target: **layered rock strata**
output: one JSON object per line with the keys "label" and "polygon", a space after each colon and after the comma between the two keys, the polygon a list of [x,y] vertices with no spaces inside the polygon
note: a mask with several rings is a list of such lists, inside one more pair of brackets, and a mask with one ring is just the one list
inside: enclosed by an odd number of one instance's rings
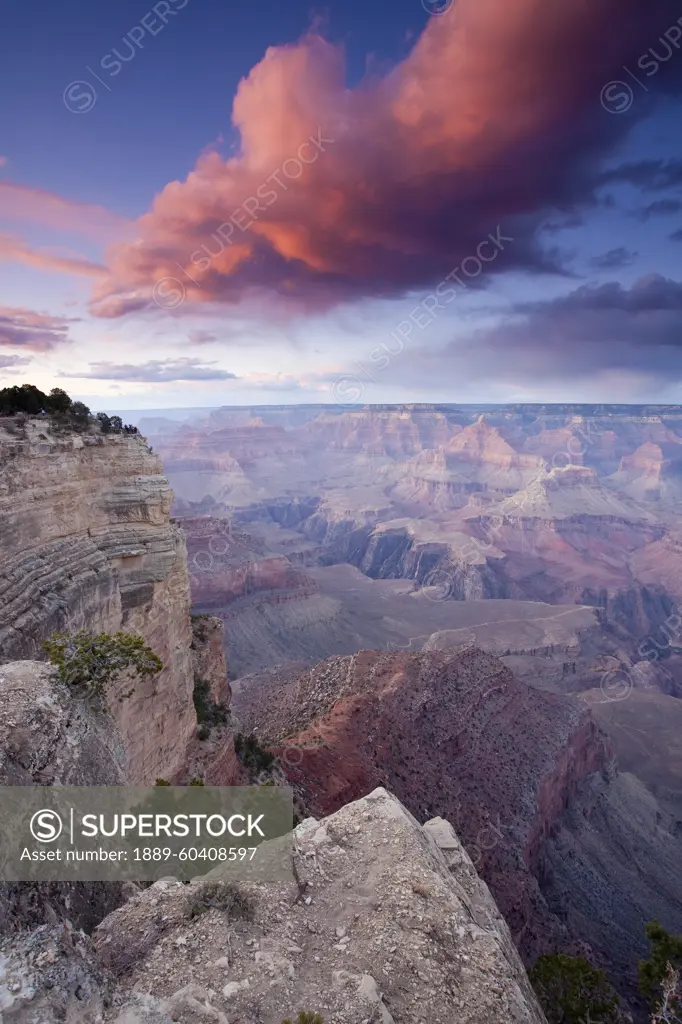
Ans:
{"label": "layered rock strata", "polygon": [[113,632],[120,630],[139,633],[162,660],[164,668],[158,676],[137,681],[131,698],[119,701],[120,692],[113,692],[111,703],[125,743],[127,769],[131,782],[153,782],[156,776],[168,776],[179,767],[195,725],[192,691],[190,596],[184,535],[170,520],[171,492],[161,463],[140,435],[54,434],[47,425],[30,421],[23,436],[0,435],[0,620],[0,660],[17,660],[40,655],[42,641],[56,630],[85,628]]}

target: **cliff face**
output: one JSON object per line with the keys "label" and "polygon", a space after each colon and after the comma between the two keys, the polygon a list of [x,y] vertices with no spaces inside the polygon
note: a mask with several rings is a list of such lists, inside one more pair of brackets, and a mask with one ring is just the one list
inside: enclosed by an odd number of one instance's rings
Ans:
{"label": "cliff face", "polygon": [[194,678],[199,677],[208,683],[210,697],[215,702],[229,706],[231,698],[231,688],[228,681],[225,651],[225,640],[223,624],[219,618],[203,615],[192,617],[192,638],[191,653]]}
{"label": "cliff face", "polygon": [[[236,698],[237,712],[245,730],[255,729],[281,756],[290,780],[313,813],[328,813],[384,784],[418,817],[437,814],[452,822],[492,890],[523,953],[530,959],[569,939],[561,921],[545,904],[536,875],[542,845],[588,775],[607,766],[612,755],[605,737],[576,699],[538,692],[518,681],[498,660],[473,647],[450,653],[393,654],[363,651],[351,657],[331,659],[292,681],[252,677]],[[293,743],[295,758],[286,750]]]}
{"label": "cliff face", "polygon": [[381,788],[322,821],[307,819],[295,831],[292,879],[275,886],[251,882],[240,885],[236,910],[216,909],[216,880],[183,885],[167,879],[141,892],[104,920],[91,941],[76,935],[67,955],[57,929],[43,929],[0,949],[0,1005],[13,1023],[96,1020],[122,1024],[196,1024],[200,1021],[257,1021],[276,1024],[303,1008],[334,1024],[422,1024],[511,1024],[545,1024],[545,1020],[498,908],[448,822],[438,818],[421,827],[396,799]]}
{"label": "cliff face", "polygon": [[416,413],[409,411],[396,411],[384,412],[371,409],[333,414],[323,414],[300,430],[299,435],[305,442],[331,449],[386,454],[393,456],[416,454],[426,448],[435,448],[446,443],[461,430],[461,426],[449,422],[443,414],[432,411]]}
{"label": "cliff face", "polygon": [[[352,657],[331,659],[297,676],[276,673],[248,678],[236,697],[236,711],[245,730],[254,728],[279,756],[291,783],[313,813],[329,813],[381,785],[388,787],[420,821],[435,814],[451,822],[483,879],[490,887],[526,963],[547,952],[588,953],[603,964],[621,991],[632,999],[637,962],[642,957],[644,929],[653,907],[672,931],[679,931],[682,920],[682,879],[672,863],[682,857],[682,838],[677,821],[634,778],[615,774],[611,743],[579,699],[539,691],[518,680],[495,658],[469,646],[453,652],[401,654],[362,651]],[[619,919],[615,934],[610,908]]]}
{"label": "cliff face", "polygon": [[[88,785],[125,786],[124,749],[122,738],[109,714],[94,713],[86,701],[74,701],[67,687],[58,682],[56,670],[44,663],[24,661],[0,665],[0,786],[84,786]],[[122,901],[121,884],[85,883],[0,883],[0,935],[44,923],[46,916],[46,903],[80,927],[91,928]]]}
{"label": "cliff face", "polygon": [[139,632],[165,665],[159,676],[136,682],[133,696],[120,702],[113,693],[111,704],[124,739],[127,773],[131,782],[152,783],[157,776],[169,777],[179,766],[196,721],[192,699],[193,679],[190,652],[190,596],[184,536],[169,518],[172,495],[160,461],[140,435],[56,435],[43,423],[29,421],[25,436],[0,435],[0,611],[0,660],[18,660],[40,656],[40,645],[54,630],[86,628],[93,630]]}
{"label": "cliff face", "polygon": [[[227,720],[201,732],[202,721],[199,715],[199,728],[188,745],[186,760],[174,782],[185,784],[195,778],[203,778],[206,784],[223,786],[244,784],[243,772],[235,752],[232,725],[228,714]],[[222,620],[205,614],[192,617],[192,631],[193,635],[191,651],[194,685],[207,684],[208,699],[229,712],[232,694],[227,672],[224,629]]]}

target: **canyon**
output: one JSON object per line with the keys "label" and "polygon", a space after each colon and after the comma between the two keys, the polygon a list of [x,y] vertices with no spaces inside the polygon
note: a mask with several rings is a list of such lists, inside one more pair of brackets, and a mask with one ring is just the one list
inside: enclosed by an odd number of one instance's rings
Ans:
{"label": "canyon", "polygon": [[[676,729],[682,703],[682,615],[677,614],[682,411],[674,408],[440,407],[296,407],[226,408],[196,414],[185,424],[147,415],[147,435],[54,430],[42,420],[0,424],[0,777],[12,784],[53,784],[85,777],[141,783],[286,784],[293,788],[299,813],[298,843],[327,826],[332,840],[376,814],[391,846],[411,834],[410,872],[444,857],[460,889],[474,884],[516,981],[517,952],[527,967],[545,951],[584,954],[603,967],[636,1016],[643,1013],[635,982],[637,960],[647,953],[643,925],[653,917],[682,933],[682,766]],[[229,1010],[213,993],[208,950],[198,930],[190,942],[207,971],[191,978],[173,942],[186,934],[179,892],[156,885],[141,894],[96,891],[80,902],[63,889],[24,896],[14,887],[0,888],[6,919],[43,929],[31,947],[0,948],[23,978],[35,950],[56,940],[40,909],[45,901],[89,930],[110,914],[83,947],[83,990],[102,1000],[101,975],[116,992],[114,1020],[192,1020],[198,1001],[216,1021]],[[163,672],[130,690],[124,680],[112,695],[110,724],[75,716],[42,658],[41,644],[56,629],[138,632],[162,660]],[[423,982],[403,1004],[389,972],[379,977],[353,962],[345,999],[370,991],[378,1019],[413,1021]],[[286,931],[306,957],[294,970],[303,991],[337,1015],[333,982],[312,965],[325,951],[307,944]],[[162,905],[171,923],[141,953],[136,968],[119,971],[114,958],[116,928],[133,949]],[[251,734],[276,757],[275,768],[254,775],[236,755],[235,733]],[[200,702],[207,699],[225,711],[219,725],[201,730]],[[239,959],[226,981],[257,990],[258,980]],[[263,911],[269,951],[283,941],[280,926]],[[477,1021],[481,1008],[472,989],[456,1009]],[[50,693],[50,716],[30,710],[31,693]],[[17,701],[29,726],[19,743],[12,735]],[[517,1011],[541,1022],[525,989]],[[453,1005],[431,1006],[432,1019],[452,1020]],[[31,753],[35,732],[43,733],[41,753]],[[361,862],[372,877],[387,867]],[[435,853],[429,844],[437,835],[448,839]],[[152,1001],[140,1006],[140,984]],[[280,1024],[273,1004],[267,1024]],[[250,1013],[248,992],[238,1011]]]}
{"label": "canyon", "polygon": [[[207,464],[199,486],[184,476],[175,508],[191,549],[203,546],[204,555],[189,566],[194,606],[224,618],[233,673],[235,720],[280,752],[302,749],[301,765],[287,764],[286,775],[316,813],[327,813],[375,785],[388,785],[417,816],[429,810],[453,816],[463,797],[448,799],[445,778],[462,786],[458,760],[444,757],[421,787],[422,768],[410,760],[410,743],[431,750],[429,726],[406,713],[397,694],[420,689],[406,665],[385,670],[398,681],[376,695],[374,663],[359,674],[364,697],[333,696],[344,680],[335,658],[416,657],[419,651],[452,659],[473,645],[496,656],[533,695],[528,700],[568,698],[579,717],[589,708],[594,726],[584,749],[563,736],[548,763],[581,766],[567,795],[536,825],[537,847],[519,840],[508,858],[525,866],[521,875],[492,866],[500,850],[481,854],[481,867],[528,962],[539,952],[538,935],[557,936],[573,950],[585,942],[636,1002],[632,979],[644,922],[654,909],[680,930],[680,894],[671,849],[678,853],[682,772],[669,724],[677,720],[681,687],[678,602],[682,411],[674,407],[436,407],[360,408],[264,407],[241,410],[238,441],[222,449],[219,430],[237,428],[237,410],[222,409],[152,441],[162,455],[168,442],[176,456],[185,442],[237,460],[231,483]],[[307,709],[301,721],[280,720],[281,709],[299,701],[324,658],[332,679],[328,709]],[[243,436],[277,426],[278,467]],[[457,826],[475,850],[481,812],[471,796]],[[547,768],[526,804],[537,808],[553,791],[561,771]],[[615,914],[584,915],[587,881]],[[365,748],[378,720],[388,737],[375,753]],[[484,804],[494,826],[506,805],[488,793]],[[635,876],[621,871],[623,847],[639,867]],[[554,732],[539,727],[528,745],[535,750]],[[439,715],[449,723],[449,704],[428,693]],[[491,739],[488,769],[505,761]],[[487,793],[483,769],[473,788]],[[455,732],[464,744],[474,741],[466,729]],[[601,739],[596,723],[616,738]],[[574,876],[562,864],[569,851]],[[656,759],[641,752],[656,747]]]}

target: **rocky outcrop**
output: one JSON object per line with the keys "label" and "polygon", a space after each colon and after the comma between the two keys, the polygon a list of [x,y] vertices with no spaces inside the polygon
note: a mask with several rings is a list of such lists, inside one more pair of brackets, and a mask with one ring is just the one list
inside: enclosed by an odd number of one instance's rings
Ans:
{"label": "rocky outcrop", "polygon": [[646,442],[637,448],[635,452],[622,458],[618,471],[605,479],[608,484],[640,502],[661,502],[673,506],[682,498],[682,446],[678,443],[666,443],[656,444]]}
{"label": "rocky outcrop", "polygon": [[[419,818],[440,815],[454,824],[492,890],[525,956],[529,958],[568,938],[560,921],[545,905],[534,873],[544,838],[552,832],[560,814],[587,775],[608,765],[611,755],[606,738],[576,699],[536,691],[518,681],[498,660],[473,647],[446,653],[394,654],[364,651],[350,658],[335,658],[277,687],[269,674],[262,683],[254,676],[236,697],[237,712],[246,730],[255,729],[283,758],[289,778],[313,813],[328,813],[379,785],[387,785]],[[296,758],[286,755],[290,744],[296,749]]]}
{"label": "rocky outcrop", "polygon": [[263,541],[240,529],[228,518],[206,517],[183,517],[177,520],[187,539],[192,599],[193,607],[200,611],[223,615],[229,614],[232,606],[253,602],[259,605],[297,598],[303,599],[317,593],[317,588],[313,580],[294,568],[285,556],[268,553]]}
{"label": "rocky outcrop", "polygon": [[[452,822],[482,877],[488,883],[527,964],[545,952],[594,953],[624,993],[632,997],[649,907],[664,911],[668,926],[677,932],[682,924],[682,881],[670,864],[682,855],[682,833],[654,796],[620,783],[614,767],[611,744],[579,699],[537,691],[519,681],[496,659],[469,647],[455,652],[400,655],[364,651],[351,658],[333,659],[295,678],[250,678],[237,697],[237,710],[248,728],[255,727],[280,757],[291,784],[314,813],[326,813],[382,784],[390,788],[421,821],[436,814]],[[580,886],[560,884],[574,870],[558,871],[556,835],[564,836],[558,848],[580,848]],[[631,936],[620,931],[617,955],[611,955],[608,906],[618,907],[619,920],[629,922]],[[591,884],[599,887],[600,911],[587,925],[585,911]],[[618,820],[618,840],[609,833],[609,822]],[[658,822],[653,833],[642,817],[646,807],[646,818]]]}
{"label": "rocky outcrop", "polygon": [[[203,779],[206,785],[224,786],[244,784],[244,773],[236,755],[230,711],[232,693],[228,678],[224,629],[222,619],[202,614],[192,616],[192,664],[194,676],[194,692],[198,723],[198,727],[187,749],[187,761],[173,781],[185,784],[197,778]],[[216,720],[216,706],[219,712]]]}
{"label": "rocky outcrop", "polygon": [[[87,701],[74,699],[67,687],[58,682],[55,671],[45,663],[27,661],[0,665],[0,786],[50,786],[125,785],[124,741],[112,719],[107,713],[93,711]],[[100,884],[26,884],[0,883],[0,934],[45,923],[46,914],[59,912],[81,927],[91,928],[108,912],[121,902],[121,886]],[[0,999],[0,1018],[4,1005]]]}
{"label": "rocky outcrop", "polygon": [[58,682],[56,670],[42,662],[25,661],[0,665],[0,785],[54,785],[71,786],[98,785],[121,785],[125,779],[124,750],[122,738],[108,714],[93,712],[87,701],[75,700],[66,686]]}
{"label": "rocky outcrop", "polygon": [[492,426],[487,422],[484,416],[480,416],[476,422],[466,427],[449,442],[446,449],[447,453],[455,456],[459,460],[473,463],[478,466],[496,466],[508,469],[514,468],[535,471],[542,467],[542,462],[534,455],[517,452],[507,441],[498,427]]}
{"label": "rocky outcrop", "polygon": [[464,428],[444,446],[432,451],[424,450],[405,462],[394,474],[395,482],[390,494],[412,508],[428,508],[445,511],[458,509],[466,505],[470,495],[476,493],[502,498],[523,488],[544,470],[545,464],[541,457],[516,450],[502,435],[500,428],[492,426],[481,417],[474,423]]}
{"label": "rocky outcrop", "polygon": [[208,686],[208,694],[214,702],[229,707],[231,696],[231,689],[229,684],[226,657],[224,628],[221,619],[208,615],[193,615],[192,620],[192,641],[191,648],[193,679],[201,678]]}
{"label": "rocky outcrop", "polygon": [[181,763],[185,746],[195,727],[190,651],[189,586],[184,536],[170,521],[171,492],[160,461],[140,435],[87,433],[57,434],[41,421],[29,421],[22,437],[4,434],[0,439],[0,657],[6,661],[36,657],[43,642],[54,630],[85,628],[110,632],[122,630],[141,634],[165,665],[159,676],[138,681],[131,699],[111,702],[125,742],[127,771],[132,782],[152,782],[156,776],[170,775]]}
{"label": "rocky outcrop", "polygon": [[84,933],[64,924],[42,926],[18,938],[0,940],[0,1017],[14,1024],[56,1024],[61,1021],[70,1024],[87,1024],[103,1020],[103,1013],[110,1000],[111,984],[106,972],[99,965],[91,943]]}
{"label": "rocky outcrop", "polygon": [[545,1021],[501,914],[450,825],[440,818],[421,826],[391,794],[379,789],[322,821],[308,819],[295,830],[294,873],[289,884],[267,886],[244,882],[237,887],[211,879],[184,885],[169,881],[157,882],[104,920],[90,943],[82,936],[64,938],[58,929],[43,929],[11,947],[0,946],[0,1004],[14,1023],[101,1020],[118,1024],[191,1024],[206,1019],[221,1024],[234,1020],[280,1024],[284,1015],[295,1019],[299,1009],[318,1013],[331,1024],[357,1024],[361,1021],[409,1024],[481,1024],[541,1024]]}

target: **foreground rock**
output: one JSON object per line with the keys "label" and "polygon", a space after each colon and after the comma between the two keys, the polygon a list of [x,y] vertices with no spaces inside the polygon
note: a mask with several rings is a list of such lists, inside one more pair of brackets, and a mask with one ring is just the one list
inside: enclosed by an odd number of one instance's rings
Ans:
{"label": "foreground rock", "polygon": [[[121,735],[111,717],[102,713],[93,713],[87,702],[74,700],[67,687],[58,682],[55,670],[45,663],[27,661],[0,665],[0,785],[45,786],[125,785],[124,747]],[[38,925],[57,916],[67,918],[85,928],[90,928],[121,902],[121,885],[99,883],[24,884],[0,883],[0,934]]]}
{"label": "foreground rock", "polygon": [[105,1014],[106,1021],[146,1024],[241,1021],[275,1024],[303,1009],[320,1013],[326,1023],[437,1024],[543,1024],[544,1020],[506,925],[450,825],[439,818],[421,827],[392,795],[379,789],[320,822],[308,818],[296,831],[295,880],[277,887],[243,883],[234,888],[208,880],[188,886],[170,881],[157,883],[108,917],[96,931],[94,942],[101,964],[118,979],[113,1007]]}

